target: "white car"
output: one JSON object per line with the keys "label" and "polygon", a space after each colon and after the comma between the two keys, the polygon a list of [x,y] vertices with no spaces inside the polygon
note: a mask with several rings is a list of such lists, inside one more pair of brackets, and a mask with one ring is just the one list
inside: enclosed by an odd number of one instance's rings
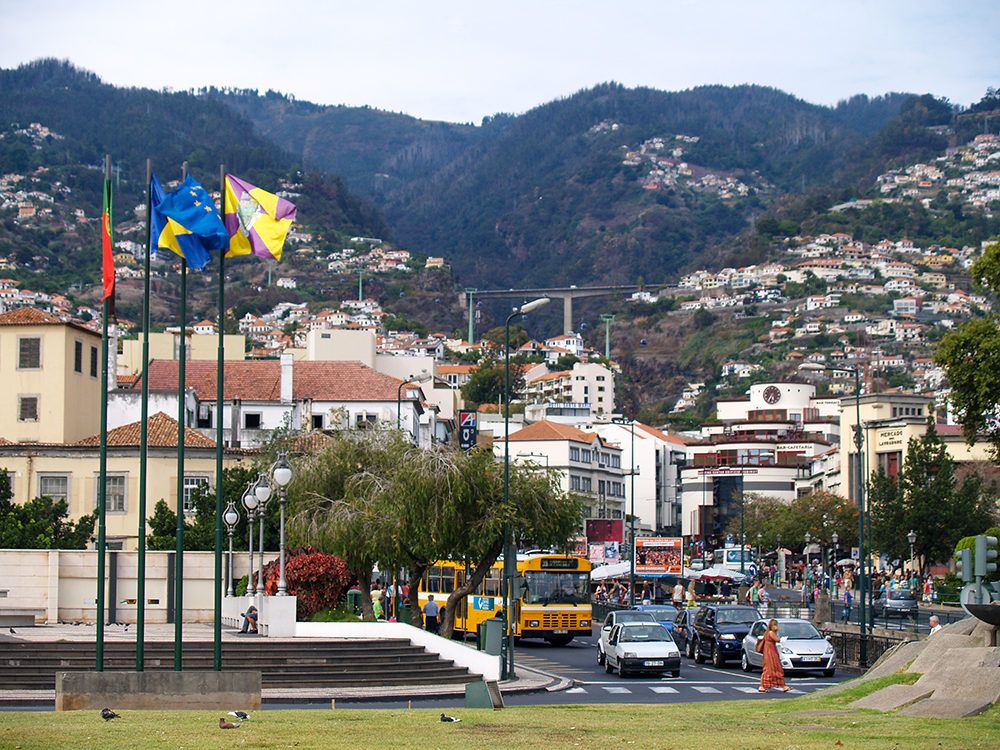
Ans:
{"label": "white car", "polygon": [[605,656],[609,637],[614,626],[623,622],[657,623],[656,619],[650,613],[637,610],[624,610],[614,610],[608,613],[603,623],[597,646],[597,661],[599,665],[605,665]]}
{"label": "white car", "polygon": [[611,674],[616,668],[623,679],[628,673],[648,672],[661,673],[670,672],[673,677],[680,677],[680,651],[665,627],[659,623],[625,622],[614,627],[608,640],[605,665],[606,673]]}
{"label": "white car", "polygon": [[[836,658],[833,646],[810,622],[800,619],[782,618],[777,619],[780,639],[778,651],[782,666],[785,672],[800,671],[822,671],[824,676],[829,677],[834,676],[836,665]],[[768,626],[769,619],[762,619],[755,622],[743,641],[741,663],[744,671],[749,672],[756,668],[763,669],[763,654],[756,652],[755,648],[758,638],[763,638]]]}

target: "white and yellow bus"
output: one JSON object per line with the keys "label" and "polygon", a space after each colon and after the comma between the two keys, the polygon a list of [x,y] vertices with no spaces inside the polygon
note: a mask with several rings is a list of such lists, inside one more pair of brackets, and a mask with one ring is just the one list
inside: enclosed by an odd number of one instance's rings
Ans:
{"label": "white and yellow bus", "polygon": [[[511,618],[514,635],[518,638],[542,638],[555,645],[566,645],[576,636],[592,635],[592,608],[589,597],[591,564],[588,560],[573,555],[543,554],[518,555],[517,571],[527,585],[524,595],[514,601]],[[454,629],[457,634],[476,633],[479,625],[486,619],[502,616],[503,604],[500,586],[504,563],[501,558],[493,565],[476,591],[460,601],[456,609]],[[423,577],[419,592],[420,608],[427,602],[429,594],[434,594],[436,602],[443,608],[448,596],[465,582],[468,573],[464,563],[453,561],[437,561]]]}

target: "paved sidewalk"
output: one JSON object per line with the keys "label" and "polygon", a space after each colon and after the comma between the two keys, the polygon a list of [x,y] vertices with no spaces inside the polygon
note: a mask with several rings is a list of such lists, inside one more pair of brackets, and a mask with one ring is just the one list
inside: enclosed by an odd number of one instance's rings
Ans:
{"label": "paved sidewalk", "polygon": [[[262,702],[314,702],[332,700],[368,700],[372,701],[462,697],[465,693],[465,684],[453,685],[435,685],[340,688],[262,689]],[[0,632],[0,652],[4,643],[18,641],[38,642],[53,641],[87,642],[96,645],[96,625],[58,623],[13,629],[16,633]],[[565,690],[572,686],[572,680],[515,664],[515,678],[500,682],[501,692],[505,694]],[[0,689],[0,708],[54,703],[55,690],[24,691]],[[214,628],[212,624],[192,623],[183,625],[183,643],[214,642]],[[147,624],[144,629],[144,642],[174,642],[175,625]],[[112,625],[104,627],[104,642],[136,642],[136,626]],[[229,643],[257,637],[223,627],[222,642]],[[309,639],[286,638],[274,640],[293,641]]]}

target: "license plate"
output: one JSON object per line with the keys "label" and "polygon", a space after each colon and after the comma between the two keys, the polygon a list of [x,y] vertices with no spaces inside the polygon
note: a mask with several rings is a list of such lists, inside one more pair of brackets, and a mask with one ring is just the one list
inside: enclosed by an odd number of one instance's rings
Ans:
{"label": "license plate", "polygon": [[821,661],[821,656],[803,656],[802,659],[803,662],[817,662]]}
{"label": "license plate", "polygon": [[656,667],[663,666],[664,662],[661,660],[644,660],[644,666],[651,667]]}
{"label": "license plate", "polygon": [[568,634],[569,631],[564,629],[560,629],[562,630],[552,630],[553,634]]}

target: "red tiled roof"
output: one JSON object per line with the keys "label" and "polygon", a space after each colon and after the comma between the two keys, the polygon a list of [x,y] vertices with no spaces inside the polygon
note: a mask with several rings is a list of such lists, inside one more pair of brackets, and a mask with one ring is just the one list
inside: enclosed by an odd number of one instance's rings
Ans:
{"label": "red tiled roof", "polygon": [[[399,381],[375,371],[359,362],[347,361],[295,361],[293,365],[293,400],[311,399],[315,401],[396,401]],[[255,401],[280,401],[281,377],[281,364],[279,360],[248,360],[244,361],[225,361],[224,366],[223,400],[236,398]],[[185,375],[186,386],[194,389],[201,400],[211,401],[217,399],[217,363],[213,361],[192,361],[186,362]],[[174,360],[152,360],[149,366],[149,387],[151,391],[177,391],[179,361]],[[132,388],[141,388],[140,377]]]}
{"label": "red tiled roof", "polygon": [[574,427],[567,425],[543,420],[528,426],[510,435],[509,441],[528,440],[570,440],[591,444],[597,437],[596,433],[585,432]]}
{"label": "red tiled roof", "polygon": [[[151,447],[177,447],[178,422],[161,411],[148,419],[147,436],[147,444]],[[110,447],[136,447],[140,445],[141,431],[141,422],[137,421],[108,431],[106,444]],[[186,427],[184,433],[184,447],[201,448],[216,448],[216,443],[193,428]],[[100,433],[84,439],[75,444],[81,446],[100,446]]]}

